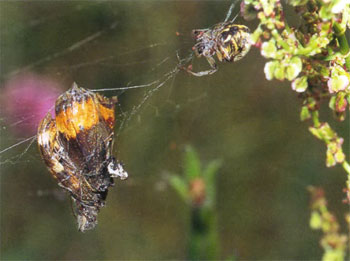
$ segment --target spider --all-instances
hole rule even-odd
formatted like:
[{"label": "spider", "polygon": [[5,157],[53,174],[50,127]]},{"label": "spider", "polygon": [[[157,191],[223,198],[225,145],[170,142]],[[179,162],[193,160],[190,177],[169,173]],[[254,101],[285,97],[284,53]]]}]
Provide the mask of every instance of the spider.
[{"label": "spider", "polygon": [[220,62],[224,61],[231,62],[238,61],[246,55],[250,49],[251,45],[249,28],[243,25],[234,24],[235,17],[230,21],[228,21],[234,6],[232,3],[224,22],[219,23],[210,28],[204,29],[196,29],[192,31],[192,35],[196,42],[192,49],[197,57],[205,56],[211,68],[212,69],[195,73],[189,68],[185,70],[195,76],[201,76],[210,75],[216,72],[218,68],[214,58],[215,53]]}]

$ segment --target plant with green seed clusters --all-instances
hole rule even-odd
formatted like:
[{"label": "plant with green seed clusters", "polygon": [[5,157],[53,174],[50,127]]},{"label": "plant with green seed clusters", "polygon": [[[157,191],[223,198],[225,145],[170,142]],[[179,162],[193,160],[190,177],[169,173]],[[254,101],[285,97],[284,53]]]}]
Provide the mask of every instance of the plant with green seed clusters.
[{"label": "plant with green seed clusters", "polygon": [[[347,173],[347,182],[346,186],[347,200],[350,204],[350,166],[342,149],[343,139],[337,135],[336,131],[332,129],[329,123],[320,121],[320,112],[321,102],[326,101],[337,120],[344,121],[350,101],[350,52],[346,32],[350,27],[350,0],[289,0],[288,4],[292,5],[301,19],[297,27],[291,27],[286,20],[280,0],[244,0],[241,7],[242,14],[247,19],[259,18],[260,22],[257,28],[252,34],[252,43],[261,50],[261,55],[269,60],[265,64],[264,70],[267,80],[277,79],[281,81],[286,80],[290,81],[292,89],[297,92],[302,100],[302,106],[300,115],[301,121],[312,120],[312,125],[308,128],[312,134],[326,144],[326,165],[330,167],[340,163]],[[311,208],[312,210],[310,224],[311,228],[321,230],[324,234],[320,243],[324,250],[323,260],[344,260],[346,248],[347,236],[339,233],[339,226],[333,214],[328,211],[323,192],[319,189],[311,188],[312,200]]]},{"label": "plant with green seed clusters", "polygon": [[265,75],[268,80],[276,79],[281,81],[286,80],[291,81],[291,86],[299,95],[302,100],[302,106],[300,115],[301,121],[312,119],[312,125],[309,129],[314,136],[325,142],[327,147],[326,158],[326,165],[330,167],[340,163],[348,174],[347,189],[347,197],[350,202],[350,166],[342,149],[343,139],[331,128],[329,123],[321,121],[319,115],[320,106],[322,101],[327,101],[336,118],[340,121],[344,121],[350,98],[350,52],[346,32],[350,25],[350,1],[346,0],[289,0],[288,4],[292,5],[301,19],[299,27],[291,27],[286,20],[280,0],[243,0],[241,8],[242,14],[247,19],[258,18],[260,22],[257,28],[252,34],[252,43],[261,50],[261,55],[268,59],[264,68]]},{"label": "plant with green seed clusters", "polygon": [[343,234],[339,233],[339,224],[335,216],[328,210],[327,206],[327,202],[324,195],[324,191],[320,188],[312,187],[308,187],[311,194],[311,210],[310,227],[315,230],[318,230],[322,231],[323,235],[320,241],[321,246],[324,250],[324,254],[322,260],[344,260],[346,251],[347,236]]}]

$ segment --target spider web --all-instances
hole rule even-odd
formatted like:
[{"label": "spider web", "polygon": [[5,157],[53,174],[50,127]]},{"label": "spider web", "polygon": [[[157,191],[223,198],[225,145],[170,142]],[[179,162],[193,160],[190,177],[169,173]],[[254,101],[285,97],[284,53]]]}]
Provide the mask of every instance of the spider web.
[{"label": "spider web", "polygon": [[[48,42],[43,51],[34,47],[31,55],[22,54],[22,62],[16,63],[11,61],[14,50],[9,48],[10,55],[2,57],[3,64],[10,63],[2,69],[1,79],[3,90],[11,79],[29,74],[33,74],[39,77],[50,77],[62,86],[60,93],[65,92],[74,81],[80,86],[100,93],[107,96],[117,95],[120,102],[117,105],[117,125],[115,130],[116,140],[124,132],[129,130],[131,120],[141,121],[143,112],[146,107],[151,108],[155,118],[162,106],[170,104],[175,109],[188,104],[176,104],[171,97],[175,85],[179,84],[178,76],[189,77],[185,72],[181,70],[179,65],[188,64],[192,58],[190,28],[186,28],[182,25],[171,24],[169,29],[155,36],[139,24],[140,20],[144,19],[143,10],[150,7],[145,4],[140,4],[138,11],[126,4],[110,2],[69,3],[65,2],[57,3],[40,2],[35,4],[44,4],[41,10],[36,10],[37,6],[25,10],[25,3],[17,2],[17,4],[3,3],[2,11],[10,10],[24,17],[2,22],[1,36],[11,39],[19,33],[33,34],[33,41],[41,40],[46,34],[55,32],[59,34],[65,31],[69,35],[62,40],[62,44],[55,42],[60,36]],[[1,133],[0,166],[9,165],[26,164],[33,161],[40,161],[40,157],[36,150],[36,134],[28,135],[20,131],[25,124],[38,116],[36,112],[30,112],[17,118],[9,119],[11,115],[0,115]],[[92,15],[86,29],[76,32],[78,25],[73,25],[71,29],[61,25],[61,20],[72,20],[76,23],[86,22],[85,13]],[[169,98],[160,104],[152,100],[152,96],[162,89],[166,89]],[[187,103],[193,103],[207,97],[205,93],[198,96],[189,98]],[[186,34],[177,32],[178,28],[185,29]],[[107,75],[113,80],[108,81],[101,79]],[[226,21],[232,11],[232,5],[227,15]],[[121,79],[117,79],[112,74],[119,74]],[[55,7],[63,11],[61,12],[55,12]],[[130,17],[123,15],[124,10]],[[158,37],[166,34],[167,38]],[[26,47],[19,51],[26,52]],[[153,27],[160,24],[149,24]],[[42,29],[46,33],[39,33]],[[14,131],[16,135],[9,135]],[[119,8],[124,9],[119,13]],[[222,5],[223,9],[228,6]],[[15,41],[20,47],[22,45]],[[49,99],[44,97],[39,99]],[[6,108],[1,109],[6,112]]]}]

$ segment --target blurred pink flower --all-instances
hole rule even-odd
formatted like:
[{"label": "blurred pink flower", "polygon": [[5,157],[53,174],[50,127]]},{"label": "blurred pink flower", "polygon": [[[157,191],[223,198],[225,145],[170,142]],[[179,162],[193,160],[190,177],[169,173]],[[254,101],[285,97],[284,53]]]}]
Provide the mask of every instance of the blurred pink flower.
[{"label": "blurred pink flower", "polygon": [[38,125],[41,120],[47,113],[49,111],[53,112],[55,101],[63,89],[60,84],[49,78],[34,74],[24,74],[13,78],[6,82],[4,88],[2,88],[1,101],[1,109],[0,107],[1,116],[5,118],[5,124],[17,134],[24,135],[33,135],[37,132]]}]

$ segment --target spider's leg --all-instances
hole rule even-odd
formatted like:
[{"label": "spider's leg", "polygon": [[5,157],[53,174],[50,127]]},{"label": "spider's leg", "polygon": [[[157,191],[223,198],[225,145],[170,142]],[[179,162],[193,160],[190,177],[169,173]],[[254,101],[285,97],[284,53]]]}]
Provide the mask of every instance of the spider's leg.
[{"label": "spider's leg", "polygon": [[206,57],[207,60],[210,65],[211,69],[209,70],[198,72],[194,72],[188,69],[186,71],[191,74],[198,77],[209,75],[210,75],[216,72],[218,69],[217,65],[214,58],[212,57]]},{"label": "spider's leg", "polygon": [[214,70],[213,68],[212,70],[208,70],[199,72],[195,72],[188,70],[186,71],[189,73],[195,76],[199,77],[213,74],[214,73],[218,70],[216,69]]},{"label": "spider's leg", "polygon": [[235,5],[235,3],[232,3],[229,9],[229,11],[228,11],[225,19],[224,22],[227,22],[231,15]]},{"label": "spider's leg", "polygon": [[239,11],[234,18],[229,22],[232,23],[235,21],[239,14]]},{"label": "spider's leg", "polygon": [[218,67],[217,69],[217,65],[214,58],[211,56],[205,58],[207,59],[207,60],[210,65],[210,66],[212,69],[213,70],[217,71]]},{"label": "spider's leg", "polygon": [[210,29],[208,28],[204,28],[206,29],[196,29],[192,30],[191,34],[194,39],[198,40],[198,39],[202,38],[203,34]]},{"label": "spider's leg", "polygon": [[178,61],[178,66],[177,64],[178,69],[182,70],[187,71],[190,69],[186,68],[186,64],[187,64],[193,60],[193,53],[191,53],[185,58],[181,58],[178,53],[177,51],[176,54]]},{"label": "spider's leg", "polygon": [[190,62],[193,58],[193,54],[192,52],[185,58],[181,58],[177,50],[176,53],[176,54],[178,62],[178,66],[179,68],[183,68],[184,66],[184,64],[186,64]]}]

